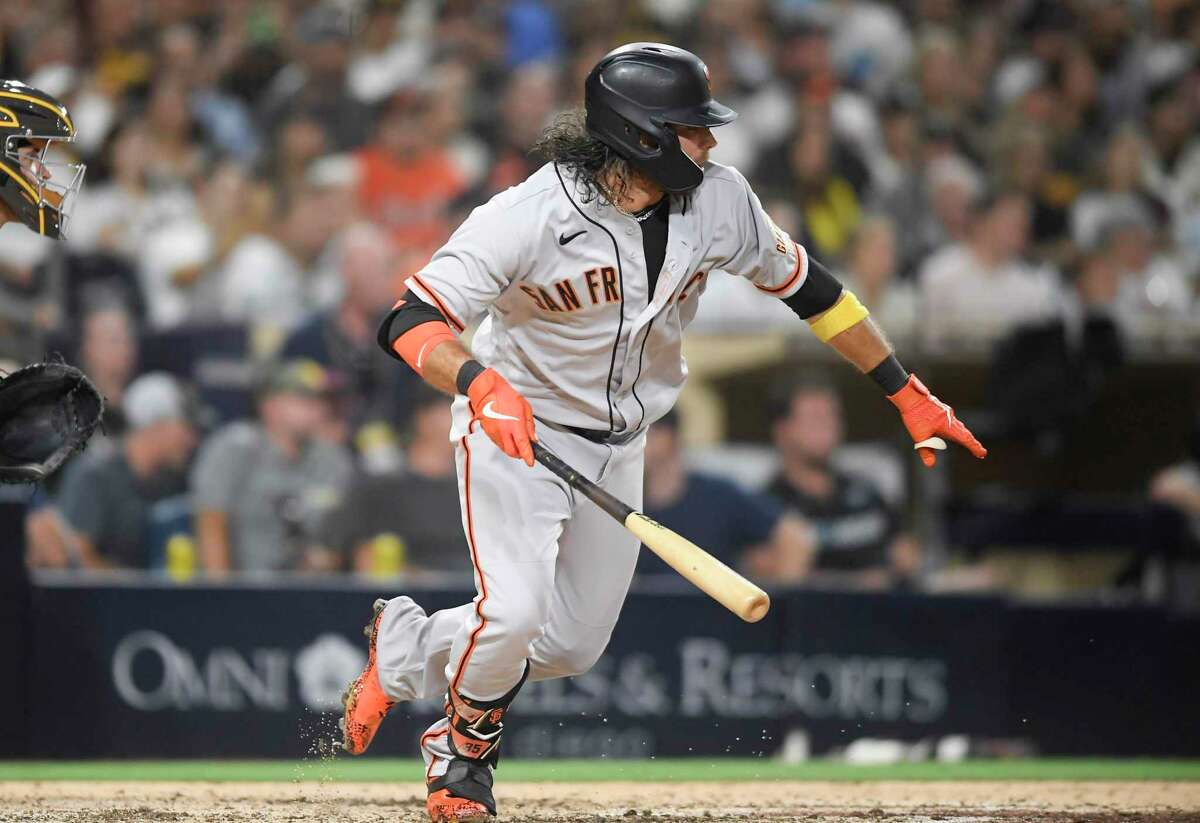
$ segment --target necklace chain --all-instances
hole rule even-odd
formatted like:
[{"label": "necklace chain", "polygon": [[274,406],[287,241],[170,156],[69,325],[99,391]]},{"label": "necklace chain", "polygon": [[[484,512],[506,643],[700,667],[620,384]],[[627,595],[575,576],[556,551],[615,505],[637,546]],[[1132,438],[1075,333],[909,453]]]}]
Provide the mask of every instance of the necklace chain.
[{"label": "necklace chain", "polygon": [[628,212],[618,206],[618,210],[640,223],[642,223],[649,219],[653,214],[657,207],[657,204],[648,207],[642,214]]},{"label": "necklace chain", "polygon": [[602,183],[597,181],[598,184],[609,203],[619,212],[631,218],[640,223],[643,223],[651,217],[661,202],[656,203],[644,209],[642,213],[636,213],[628,211],[620,206],[607,187]]}]

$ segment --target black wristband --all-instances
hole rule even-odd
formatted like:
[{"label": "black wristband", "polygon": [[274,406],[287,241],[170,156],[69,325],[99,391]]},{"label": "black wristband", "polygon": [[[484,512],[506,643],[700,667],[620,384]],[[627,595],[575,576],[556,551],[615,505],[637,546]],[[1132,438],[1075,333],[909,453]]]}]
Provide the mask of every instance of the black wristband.
[{"label": "black wristband", "polygon": [[901,390],[907,382],[909,374],[898,361],[894,354],[891,354],[867,374],[890,396]]},{"label": "black wristband", "polygon": [[471,384],[487,368],[476,360],[467,360],[461,367],[456,377],[456,389],[461,394],[466,395]]}]

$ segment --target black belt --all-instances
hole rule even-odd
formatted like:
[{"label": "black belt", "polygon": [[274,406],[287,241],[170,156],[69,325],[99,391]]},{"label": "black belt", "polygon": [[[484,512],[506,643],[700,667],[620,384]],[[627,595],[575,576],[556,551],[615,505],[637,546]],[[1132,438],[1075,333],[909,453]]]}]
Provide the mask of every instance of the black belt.
[{"label": "black belt", "polygon": [[590,429],[540,421],[554,428],[574,434],[591,442],[606,445],[623,445],[632,441],[642,434],[642,429],[628,430],[619,432]]}]

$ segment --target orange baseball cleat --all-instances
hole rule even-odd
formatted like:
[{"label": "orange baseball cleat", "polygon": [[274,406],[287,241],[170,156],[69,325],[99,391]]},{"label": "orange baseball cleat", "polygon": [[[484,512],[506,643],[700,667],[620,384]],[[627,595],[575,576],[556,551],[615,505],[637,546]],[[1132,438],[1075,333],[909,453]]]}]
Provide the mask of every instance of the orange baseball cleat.
[{"label": "orange baseball cleat", "polygon": [[451,795],[449,789],[442,789],[428,795],[427,802],[427,807],[432,823],[483,823],[493,817],[486,807],[480,802]]},{"label": "orange baseball cleat", "polygon": [[369,639],[368,663],[361,673],[348,687],[343,695],[344,715],[338,722],[343,735],[342,748],[351,755],[359,755],[366,751],[384,718],[396,702],[387,697],[380,684],[376,663],[376,642],[383,611],[387,601],[378,598],[373,605],[374,616],[371,623],[364,628],[364,633]]},{"label": "orange baseball cleat", "polygon": [[494,817],[496,808],[492,790],[493,778],[491,761],[479,761],[458,758],[451,760],[445,774],[428,782],[427,810],[433,823],[483,823]]}]

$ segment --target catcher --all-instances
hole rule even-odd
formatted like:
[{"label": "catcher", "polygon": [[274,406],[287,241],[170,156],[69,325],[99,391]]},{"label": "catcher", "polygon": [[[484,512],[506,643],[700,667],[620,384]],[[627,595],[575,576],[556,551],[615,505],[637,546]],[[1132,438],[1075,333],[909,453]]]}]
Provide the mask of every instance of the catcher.
[{"label": "catcher", "polygon": [[[16,221],[47,237],[58,238],[64,233],[73,196],[81,187],[86,165],[55,160],[51,153],[55,145],[75,140],[75,127],[65,107],[52,96],[14,80],[0,81],[0,136],[4,139],[0,158],[0,225]],[[0,379],[0,483],[38,483],[53,473],[72,455],[84,448],[103,414],[103,398],[82,371],[59,361],[29,365]]]}]

